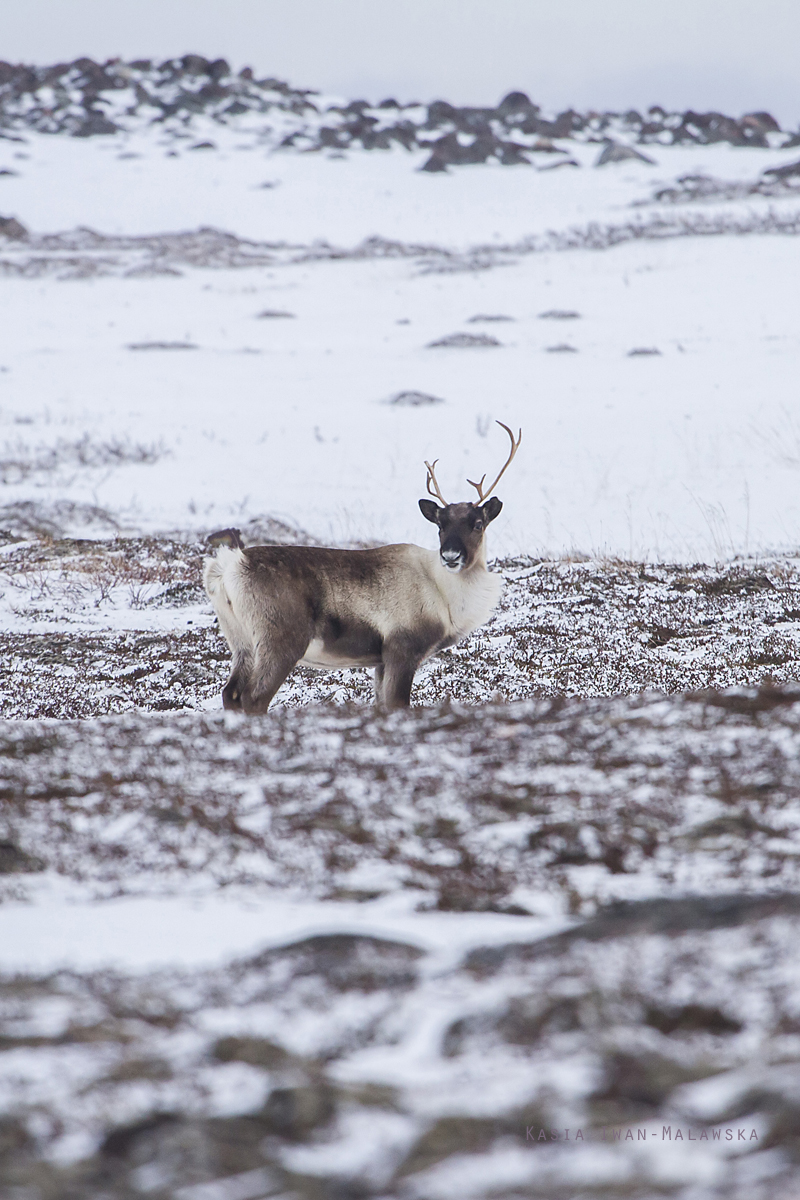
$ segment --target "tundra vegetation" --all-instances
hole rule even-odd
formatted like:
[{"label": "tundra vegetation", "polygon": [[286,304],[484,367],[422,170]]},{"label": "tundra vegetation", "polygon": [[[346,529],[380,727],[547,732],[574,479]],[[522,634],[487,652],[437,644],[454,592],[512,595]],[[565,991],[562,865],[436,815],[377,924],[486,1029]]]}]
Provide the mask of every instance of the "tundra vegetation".
[{"label": "tundra vegetation", "polygon": [[[31,631],[4,634],[0,887],[10,921],[31,903],[78,906],[88,931],[128,905],[133,916],[158,896],[161,927],[193,904],[202,922],[221,905],[235,923],[298,896],[322,932],[278,935],[265,949],[218,953],[216,963],[6,969],[0,979],[0,1092],[4,1097],[0,1175],[8,1194],[41,1197],[291,1197],[554,1196],[575,1170],[616,1196],[648,1193],[662,1177],[667,1152],[674,1196],[689,1195],[697,1160],[716,1173],[701,1195],[752,1195],[753,1172],[769,1170],[770,1197],[791,1197],[798,1164],[796,922],[800,904],[799,738],[800,570],[792,557],[743,560],[720,567],[514,558],[492,564],[507,581],[502,603],[485,627],[419,670],[411,711],[383,716],[372,708],[369,672],[296,669],[263,718],[216,712],[229,655],[198,584],[203,543],[120,537],[105,541],[9,540],[3,553],[3,601]],[[424,1082],[412,1063],[421,1037],[426,1044]],[[662,1129],[698,1140],[692,1157]],[[733,1156],[725,1129],[746,1131]],[[629,1131],[648,1147],[631,1158]]]}]

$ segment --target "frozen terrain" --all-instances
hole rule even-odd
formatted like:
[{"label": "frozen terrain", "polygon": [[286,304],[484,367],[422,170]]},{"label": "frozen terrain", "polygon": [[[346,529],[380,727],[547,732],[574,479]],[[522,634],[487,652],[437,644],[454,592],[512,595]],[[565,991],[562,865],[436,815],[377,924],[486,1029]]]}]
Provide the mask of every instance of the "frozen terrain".
[{"label": "frozen terrain", "polygon": [[[506,510],[491,543],[498,553],[603,553],[635,558],[706,560],[796,544],[800,434],[795,411],[798,342],[794,296],[800,226],[798,138],[773,128],[764,114],[739,123],[696,115],[546,120],[518,102],[492,112],[441,105],[368,109],[237,78],[220,97],[219,66],[190,63],[172,73],[136,68],[107,87],[86,68],[0,84],[0,212],[8,216],[0,246],[5,320],[0,379],[5,525],[18,528],[29,503],[60,529],[195,530],[266,516],[291,521],[322,541],[409,540],[422,536],[416,505],[424,458],[439,457],[445,494],[463,494],[465,476],[488,469],[501,451],[488,433],[496,417],[526,430],[526,446],[504,488]],[[366,129],[407,128],[407,140],[365,150]],[[486,160],[423,172],[433,153],[456,161],[454,146]],[[497,149],[511,139],[525,161],[502,166]],[[594,166],[611,150],[647,155]],[[75,449],[85,436],[119,455]],[[407,392],[431,402],[403,403]]]},{"label": "frozen terrain", "polygon": [[[516,92],[492,110],[327,98],[191,56],[179,61],[0,68],[0,482],[0,1195],[18,1200],[550,1200],[669,1196],[684,1200],[797,1200],[800,1165],[800,778],[800,603],[796,279],[800,262],[800,138],[765,114],[547,114]],[[293,672],[268,717],[247,721],[219,712],[229,657],[199,583],[205,534],[234,523],[248,541],[353,545],[433,538],[416,509],[430,458],[450,499],[505,455],[497,419],[525,429],[489,545],[505,596],[489,624],[418,672],[412,713],[375,715],[368,672]]]}]

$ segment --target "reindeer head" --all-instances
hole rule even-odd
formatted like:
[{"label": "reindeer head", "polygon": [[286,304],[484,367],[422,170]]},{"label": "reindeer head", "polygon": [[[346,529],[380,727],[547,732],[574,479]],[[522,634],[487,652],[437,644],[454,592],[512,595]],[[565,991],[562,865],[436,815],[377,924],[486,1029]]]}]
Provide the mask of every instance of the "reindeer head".
[{"label": "reindeer head", "polygon": [[486,527],[501,511],[503,503],[491,494],[515,455],[521,442],[522,430],[516,439],[511,430],[500,422],[496,422],[508,433],[511,440],[511,449],[505,464],[491,486],[484,490],[483,485],[486,475],[478,482],[466,481],[478,491],[478,503],[466,502],[450,504],[443,497],[434,473],[437,460],[432,463],[425,462],[428,473],[426,484],[428,493],[440,500],[443,507],[428,499],[420,499],[419,504],[422,515],[439,527],[441,561],[448,570],[455,572],[467,570],[477,562],[485,565],[484,536]]}]

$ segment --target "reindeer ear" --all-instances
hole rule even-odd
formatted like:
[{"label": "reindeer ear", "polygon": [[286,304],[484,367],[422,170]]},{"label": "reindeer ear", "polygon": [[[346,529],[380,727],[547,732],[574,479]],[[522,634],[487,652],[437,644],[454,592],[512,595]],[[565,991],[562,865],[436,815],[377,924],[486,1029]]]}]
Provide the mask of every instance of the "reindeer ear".
[{"label": "reindeer ear", "polygon": [[433,500],[425,499],[419,499],[419,507],[423,516],[432,523],[439,524],[439,517],[442,510]]},{"label": "reindeer ear", "polygon": [[487,525],[498,516],[503,506],[501,501],[495,497],[491,497],[482,507],[485,522]]}]

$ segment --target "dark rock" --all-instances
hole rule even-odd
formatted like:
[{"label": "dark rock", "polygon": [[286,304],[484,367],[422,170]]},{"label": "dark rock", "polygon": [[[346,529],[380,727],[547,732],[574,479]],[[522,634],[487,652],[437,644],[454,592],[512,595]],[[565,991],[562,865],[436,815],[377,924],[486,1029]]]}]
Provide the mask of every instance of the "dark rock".
[{"label": "dark rock", "polygon": [[655,166],[654,160],[648,156],[632,147],[621,144],[609,139],[597,159],[594,165],[598,167],[609,164],[629,160],[637,160]]},{"label": "dark rock", "polygon": [[269,950],[244,964],[249,969],[266,969],[279,965],[282,971],[288,970],[291,978],[319,975],[336,991],[355,991],[370,992],[386,988],[396,989],[411,987],[417,979],[416,962],[424,952],[408,944],[360,935],[332,934],[311,937],[284,947]]},{"label": "dark rock", "polygon": [[468,323],[481,323],[504,322],[509,322],[514,321],[514,318],[503,314],[477,314],[468,319]]},{"label": "dark rock", "polygon": [[313,1130],[331,1121],[335,1114],[336,1109],[333,1090],[323,1082],[310,1085],[274,1089],[270,1094],[262,1114],[263,1120],[269,1131],[292,1140],[302,1140]]},{"label": "dark rock", "polygon": [[538,106],[534,105],[526,93],[519,91],[509,92],[501,101],[497,110],[498,115],[507,125],[517,125],[527,119],[537,116],[540,110]]},{"label": "dark rock", "polygon": [[763,111],[745,114],[741,121],[750,121],[757,122],[760,127],[765,130],[771,132],[780,132],[780,125],[770,113]]},{"label": "dark rock", "polygon": [[166,1060],[155,1056],[151,1056],[124,1060],[102,1077],[103,1084],[142,1081],[165,1082],[175,1077],[171,1066]]},{"label": "dark rock", "polygon": [[[687,701],[703,703],[730,712],[754,717],[778,707],[788,707],[800,702],[800,693],[797,689],[779,688],[764,683],[754,694],[745,692],[718,692],[706,690],[687,694]],[[752,593],[760,589],[750,580],[732,580],[726,589],[718,588],[716,594],[735,593]]]},{"label": "dark rock", "polygon": [[118,127],[110,121],[100,112],[89,110],[86,117],[73,132],[74,137],[88,137],[100,135],[109,135],[118,132]]},{"label": "dark rock", "polygon": [[149,351],[156,350],[160,351],[187,350],[193,350],[198,348],[195,344],[186,342],[165,342],[155,341],[129,344],[127,348],[134,351]]},{"label": "dark rock", "polygon": [[152,1135],[156,1135],[166,1129],[171,1129],[178,1125],[180,1120],[176,1113],[157,1113],[128,1125],[116,1127],[107,1134],[101,1144],[99,1153],[104,1157],[121,1159],[128,1158],[135,1147],[144,1140],[150,1140]]},{"label": "dark rock", "polygon": [[193,54],[181,57],[180,63],[185,73],[191,76],[209,75],[210,71],[210,62],[204,56]]},{"label": "dark rock", "polygon": [[411,121],[400,121],[390,128],[384,131],[386,137],[402,145],[408,150],[413,149],[416,145],[416,127]]},{"label": "dark rock", "polygon": [[560,137],[566,137],[585,128],[586,122],[586,118],[582,116],[574,110],[570,109],[558,115],[555,124],[555,131],[551,136]]},{"label": "dark rock", "polygon": [[[508,891],[507,880],[496,864],[487,863],[475,856],[462,850],[458,864],[450,866],[438,877],[438,894],[435,907],[438,911],[453,912],[501,912],[510,915],[530,915],[508,903],[507,895]],[[446,830],[440,830],[436,835],[447,840]]]},{"label": "dark rock", "polygon": [[461,132],[478,136],[492,135],[491,122],[497,115],[495,110],[491,109],[468,107],[463,107],[456,110],[456,116],[455,120],[458,128]]},{"label": "dark rock", "polygon": [[606,1058],[604,1085],[590,1097],[590,1106],[594,1120],[604,1125],[614,1125],[630,1120],[643,1119],[654,1116],[671,1091],[682,1084],[706,1077],[717,1072],[701,1066],[689,1067],[654,1053],[634,1054],[614,1052]]},{"label": "dark rock", "polygon": [[[226,1199],[242,1195],[234,1189],[239,1182],[235,1177],[250,1172],[259,1174],[249,1180],[251,1188],[258,1180],[261,1189],[257,1194],[258,1200],[265,1196],[273,1196],[279,1189],[279,1180],[271,1163],[266,1166],[265,1139],[271,1131],[260,1113],[214,1119],[195,1123],[204,1144],[205,1162],[201,1160],[194,1169],[195,1179],[204,1174],[206,1180],[215,1179],[211,1198],[222,1197]],[[172,1165],[168,1158],[164,1165],[167,1169],[164,1173],[173,1175],[175,1188],[188,1182],[186,1168],[176,1155],[178,1170],[170,1169]],[[170,1200],[177,1194],[171,1191]],[[251,1191],[252,1200],[257,1199]],[[230,1182],[225,1177],[234,1177]],[[185,1165],[192,1167],[191,1161]]]},{"label": "dark rock", "polygon": [[767,168],[761,173],[766,176],[771,176],[776,179],[785,179],[800,175],[800,159],[796,162],[777,167]]},{"label": "dark rock", "polygon": [[554,121],[545,120],[540,117],[528,118],[520,127],[523,132],[539,134],[546,137],[558,139],[571,137],[572,133],[582,130],[586,123],[586,119],[572,109],[558,115]]},{"label": "dark rock", "polygon": [[441,173],[447,171],[447,164],[441,156],[435,151],[423,165],[420,170],[430,173]]},{"label": "dark rock", "polygon": [[476,1030],[488,1028],[488,1021],[481,1022],[479,1018],[464,1017],[453,1021],[445,1032],[442,1040],[441,1051],[443,1057],[450,1058],[455,1057],[461,1054],[470,1035]]},{"label": "dark rock", "polygon": [[770,1105],[770,1126],[760,1144],[764,1150],[779,1146],[794,1164],[800,1164],[800,1103],[795,1099],[781,1097]]},{"label": "dark rock", "polygon": [[599,911],[596,917],[569,930],[534,942],[517,942],[472,950],[465,959],[464,968],[478,976],[491,975],[510,962],[529,961],[564,953],[578,940],[596,941],[655,933],[673,935],[692,931],[734,927],[775,916],[800,914],[800,893],[777,892],[773,894],[733,894],[615,902]]},{"label": "dark rock", "polygon": [[445,403],[441,398],[417,391],[404,391],[397,393],[391,397],[387,403],[395,406],[408,407],[418,407]]},{"label": "dark rock", "polygon": [[629,351],[627,356],[632,357],[660,356],[661,352],[658,348],[652,347],[639,347]]},{"label": "dark rock", "polygon": [[504,1014],[497,1021],[495,1028],[504,1040],[514,1045],[531,1045],[549,1034],[574,1031],[584,1026],[583,1010],[586,1000],[582,997],[571,996],[543,1002],[542,996],[512,998]]},{"label": "dark rock", "polygon": [[546,351],[549,353],[578,353],[577,348],[574,347],[566,343],[561,343],[546,347]]},{"label": "dark rock", "polygon": [[673,130],[673,142],[693,141],[708,144],[726,141],[733,145],[744,145],[751,144],[767,146],[763,133],[758,129],[743,125],[734,119],[717,112],[710,112],[702,114],[689,110],[683,114],[682,124]]},{"label": "dark rock", "polygon": [[87,57],[82,57],[69,64],[68,70],[73,72],[77,69],[83,77],[83,86],[96,92],[118,86],[116,78],[108,73],[104,66]]},{"label": "dark rock", "polygon": [[375,131],[370,127],[366,127],[353,136],[360,141],[362,146],[365,150],[380,149],[390,149],[392,144],[393,139],[392,132],[388,130]]},{"label": "dark rock", "polygon": [[485,163],[489,157],[494,157],[503,165],[529,164],[526,152],[527,148],[514,143],[498,139],[487,125],[483,127],[479,126],[466,131],[471,134],[474,139],[465,145],[454,131],[446,134],[435,142],[429,143],[432,151],[431,157],[421,169],[428,171],[441,171],[449,165],[464,165]]},{"label": "dark rock", "polygon": [[414,1144],[398,1172],[399,1178],[423,1171],[452,1156],[481,1153],[489,1148],[498,1138],[525,1140],[527,1128],[549,1128],[552,1122],[537,1104],[529,1104],[520,1108],[504,1112],[492,1117],[457,1115],[444,1116],[435,1121]]},{"label": "dark rock", "polygon": [[568,158],[555,162],[551,163],[539,168],[539,170],[546,171],[551,171],[563,167],[580,167],[580,163],[572,158]]},{"label": "dark rock", "polygon": [[41,859],[31,855],[22,850],[10,840],[0,840],[0,875],[35,873],[43,871],[46,867],[46,863]]},{"label": "dark rock", "polygon": [[458,115],[458,111],[450,103],[443,101],[434,101],[428,107],[427,120],[425,128],[434,129],[447,122],[456,122]]},{"label": "dark rock", "polygon": [[453,1155],[474,1154],[487,1150],[492,1143],[507,1132],[504,1123],[494,1118],[473,1117],[460,1115],[443,1117],[436,1121],[413,1146],[398,1173],[400,1177],[422,1171]]},{"label": "dark rock", "polygon": [[541,137],[529,148],[531,152],[553,154],[563,154],[566,152],[558,147],[548,138]]},{"label": "dark rock", "polygon": [[486,334],[455,333],[444,337],[428,344],[428,348],[482,348],[497,347],[503,345],[495,338]]},{"label": "dark rock", "polygon": [[544,319],[563,320],[576,319],[580,318],[581,314],[574,310],[550,309],[538,314],[539,319]]},{"label": "dark rock", "polygon": [[716,1035],[739,1033],[743,1027],[740,1022],[726,1015],[717,1007],[691,1003],[686,1005],[674,1007],[664,1007],[648,1006],[645,1015],[645,1023],[657,1029],[664,1034],[706,1032]]},{"label": "dark rock", "polygon": [[256,315],[258,319],[294,319],[296,315],[285,310],[266,309]]},{"label": "dark rock", "polygon": [[345,148],[349,145],[350,139],[349,135],[345,131],[332,127],[324,126],[319,130],[318,139],[319,146],[322,148],[333,148],[338,149]]},{"label": "dark rock", "polygon": [[252,1036],[231,1036],[218,1039],[210,1051],[211,1057],[221,1062],[240,1062],[270,1070],[284,1067],[292,1061],[292,1056],[276,1043],[264,1038]]},{"label": "dark rock", "polygon": [[[114,1195],[131,1195],[124,1181],[128,1172],[143,1166],[157,1170],[172,1194],[174,1188],[209,1182],[227,1176],[264,1169],[262,1184],[267,1194],[272,1194],[276,1183],[265,1168],[264,1140],[273,1130],[269,1118],[262,1112],[225,1118],[201,1119],[174,1113],[157,1113],[143,1120],[111,1130],[102,1144],[99,1153],[98,1185],[113,1183]],[[92,1195],[99,1197],[112,1194],[101,1185]]]},{"label": "dark rock", "polygon": [[496,140],[491,134],[476,137],[469,145],[462,145],[454,131],[445,135],[432,144],[432,153],[431,158],[422,169],[427,171],[443,169],[441,165],[432,166],[433,161],[444,166],[483,163],[494,152]]},{"label": "dark rock", "polygon": [[501,164],[505,166],[520,165],[530,164],[530,160],[527,155],[526,148],[510,142],[502,141],[498,141],[496,149],[496,156]]},{"label": "dark rock", "polygon": [[0,1171],[7,1167],[20,1158],[29,1156],[35,1149],[35,1143],[22,1121],[10,1115],[2,1115],[0,1119]]},{"label": "dark rock", "polygon": [[13,240],[25,240],[28,236],[28,231],[25,226],[14,217],[4,217],[0,216],[0,236]]}]

